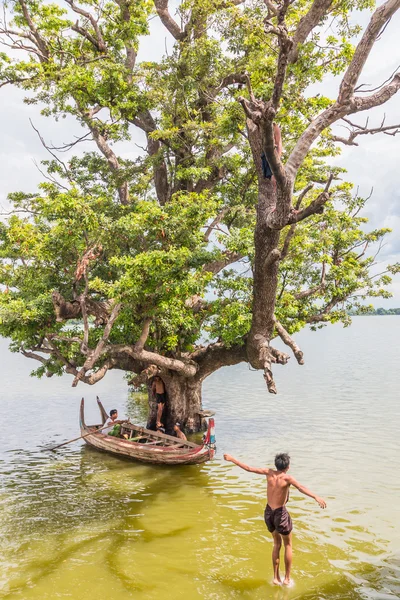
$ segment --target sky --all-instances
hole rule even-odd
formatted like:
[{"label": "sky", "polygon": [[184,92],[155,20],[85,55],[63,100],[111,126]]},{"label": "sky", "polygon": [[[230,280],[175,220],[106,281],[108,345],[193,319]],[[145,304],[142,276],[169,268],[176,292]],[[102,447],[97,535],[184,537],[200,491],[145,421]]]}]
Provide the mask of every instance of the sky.
[{"label": "sky", "polygon": [[[33,192],[43,177],[37,167],[41,160],[47,160],[49,156],[31,125],[30,119],[46,141],[57,146],[73,140],[73,136],[80,136],[84,132],[72,117],[55,121],[40,115],[40,106],[23,104],[23,92],[6,85],[0,89],[0,212],[9,210],[7,195],[13,191]],[[358,187],[360,196],[367,196],[373,191],[363,215],[369,218],[371,228],[388,227],[392,229],[377,259],[379,263],[375,268],[380,272],[388,264],[400,262],[400,134],[395,137],[382,134],[357,137],[358,146],[344,146],[341,156],[336,159],[337,164],[346,168],[348,172],[346,180],[351,181]],[[359,82],[368,85],[363,89],[373,88],[387,80],[400,66],[400,45],[398,40],[400,29],[400,11],[398,11],[371,52]],[[138,60],[157,60],[173,42],[157,17],[152,22],[151,36],[142,40]],[[368,115],[370,127],[379,126],[385,115],[385,124],[400,124],[400,92],[386,104],[366,113],[360,113],[352,118],[355,123],[364,124]],[[143,135],[137,130],[132,141],[118,146],[119,154],[132,159],[141,152],[140,147],[144,145]],[[309,91],[310,95],[320,93],[335,98],[341,78],[331,77],[322,84],[314,85]],[[390,288],[394,298],[388,300],[376,299],[373,305],[387,308],[400,306],[400,275],[396,275]],[[355,13],[352,18],[364,26],[368,21],[368,13]],[[77,147],[82,152],[93,148],[89,142]],[[346,130],[337,128],[338,135],[345,136]]]}]

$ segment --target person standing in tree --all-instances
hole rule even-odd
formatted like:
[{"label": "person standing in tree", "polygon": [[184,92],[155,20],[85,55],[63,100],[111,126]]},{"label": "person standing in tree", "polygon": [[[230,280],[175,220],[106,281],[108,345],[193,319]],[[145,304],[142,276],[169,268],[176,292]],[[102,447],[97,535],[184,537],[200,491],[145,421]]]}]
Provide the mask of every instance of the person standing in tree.
[{"label": "person standing in tree", "polygon": [[152,392],[156,400],[157,404],[156,427],[158,428],[163,427],[161,420],[166,401],[166,392],[164,383],[160,376],[156,375],[153,380],[152,387]]},{"label": "person standing in tree", "polygon": [[313,493],[287,473],[290,466],[290,456],[284,453],[275,455],[275,465],[276,469],[251,467],[239,461],[228,454],[224,454],[224,459],[249,472],[267,476],[267,503],[264,514],[264,519],[267,527],[273,538],[272,560],[274,573],[273,583],[278,586],[282,583],[279,572],[280,552],[283,540],[285,550],[284,556],[285,564],[285,570],[284,585],[289,585],[292,562],[292,531],[293,527],[291,518],[286,508],[286,504],[289,498],[289,489],[292,484],[302,493],[314,499],[321,508],[326,508],[325,500]]}]

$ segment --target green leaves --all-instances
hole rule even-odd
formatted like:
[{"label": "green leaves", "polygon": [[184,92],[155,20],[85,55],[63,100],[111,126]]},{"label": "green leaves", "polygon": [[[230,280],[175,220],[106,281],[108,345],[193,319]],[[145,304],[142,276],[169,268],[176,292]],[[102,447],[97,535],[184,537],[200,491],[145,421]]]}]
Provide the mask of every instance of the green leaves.
[{"label": "green leaves", "polygon": [[[72,115],[83,127],[83,140],[93,139],[96,144],[89,152],[78,151],[65,165],[53,157],[42,163],[48,177],[34,193],[15,192],[9,195],[16,212],[0,228],[0,333],[11,338],[14,349],[41,347],[45,339],[46,362],[35,374],[59,374],[68,363],[69,370],[84,363],[81,304],[108,307],[118,301],[123,305],[107,341],[111,344],[135,344],[142,333],[143,323],[152,318],[146,347],[165,355],[180,356],[191,351],[200,340],[221,341],[227,347],[244,344],[251,325],[253,304],[254,233],[260,188],[248,139],[245,114],[237,99],[249,96],[246,76],[256,97],[268,101],[274,87],[279,49],[277,35],[265,32],[266,5],[258,0],[239,5],[219,0],[185,0],[179,8],[183,34],[159,60],[137,59],[141,37],[149,35],[155,6],[150,0],[82,1],[50,3],[40,0],[26,0],[27,13],[18,1],[13,4],[12,40],[20,54],[0,53],[0,84],[15,84],[27,92],[26,102],[39,104],[44,115],[54,119]],[[388,228],[367,232],[366,219],[360,216],[366,200],[352,197],[352,185],[343,182],[343,170],[332,161],[340,152],[328,128],[314,145],[301,166],[294,184],[295,201],[310,182],[315,186],[303,200],[302,209],[316,198],[332,172],[336,185],[323,213],[297,224],[289,245],[285,243],[289,228],[282,230],[279,246],[285,255],[280,264],[275,314],[290,334],[309,324],[316,329],[329,321],[349,324],[349,310],[359,310],[368,297],[387,297],[391,275],[400,271],[398,264],[376,275],[375,248],[389,232]],[[336,22],[326,31],[326,16],[299,49],[298,60],[289,66],[276,119],[282,132],[285,161],[308,124],[334,101],[322,93],[310,96],[310,85],[344,72],[353,55],[353,39],[360,31],[348,23],[348,12],[373,6],[370,0],[349,0],[334,3],[330,15]],[[291,36],[311,5],[311,0],[295,0],[288,8],[287,27]],[[89,314],[87,335],[90,349],[96,346],[104,333],[105,321]],[[59,292],[78,317],[57,320],[52,301],[52,292]]]}]

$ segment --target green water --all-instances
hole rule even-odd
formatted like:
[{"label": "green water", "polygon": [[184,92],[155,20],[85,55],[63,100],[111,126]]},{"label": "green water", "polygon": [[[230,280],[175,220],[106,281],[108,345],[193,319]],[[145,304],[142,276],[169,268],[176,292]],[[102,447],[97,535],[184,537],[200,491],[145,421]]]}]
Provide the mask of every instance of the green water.
[{"label": "green water", "polygon": [[[307,364],[303,369],[293,364],[277,373],[281,394],[275,398],[265,394],[262,378],[244,365],[218,372],[205,386],[205,407],[216,409],[218,454],[214,462],[194,467],[164,468],[135,464],[97,452],[80,443],[50,454],[38,451],[41,444],[60,441],[76,435],[79,398],[66,379],[37,381],[27,378],[31,363],[8,354],[2,345],[3,373],[2,413],[6,415],[0,454],[0,597],[10,600],[97,599],[262,599],[400,599],[400,513],[398,368],[400,351],[395,344],[400,332],[400,317],[357,318],[351,331],[333,327],[316,335],[306,331],[298,338],[306,352]],[[229,452],[254,465],[268,464],[275,453],[286,449],[291,453],[293,475],[328,501],[327,510],[293,490],[289,507],[294,521],[293,587],[285,589],[272,587],[271,541],[263,521],[266,487],[262,477],[246,473],[222,460],[222,452]],[[127,400],[125,384],[118,373],[114,373],[96,389],[84,388],[90,421],[96,421],[94,395],[98,391],[108,408],[116,407],[142,422],[147,408],[140,400]],[[390,352],[376,353],[377,347],[391,348]]]}]

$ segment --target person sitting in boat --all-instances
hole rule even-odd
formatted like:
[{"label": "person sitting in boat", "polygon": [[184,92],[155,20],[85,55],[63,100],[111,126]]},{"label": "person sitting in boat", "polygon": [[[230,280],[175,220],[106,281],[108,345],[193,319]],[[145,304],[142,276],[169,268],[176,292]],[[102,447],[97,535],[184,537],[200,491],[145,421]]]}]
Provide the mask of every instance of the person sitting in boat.
[{"label": "person sitting in boat", "polygon": [[120,437],[121,428],[121,424],[126,422],[122,420],[118,420],[118,412],[115,408],[110,411],[110,415],[104,425],[105,428],[102,431],[102,433],[116,437]]},{"label": "person sitting in boat", "polygon": [[178,438],[186,441],[187,439],[186,435],[181,431],[180,427],[180,423],[177,422],[174,426],[174,428],[175,436]]},{"label": "person sitting in boat", "polygon": [[166,395],[166,391],[164,383],[160,376],[156,375],[153,380],[152,387],[152,392],[155,397],[157,403],[157,407],[156,424],[157,429],[163,427],[161,420],[167,397]]}]

